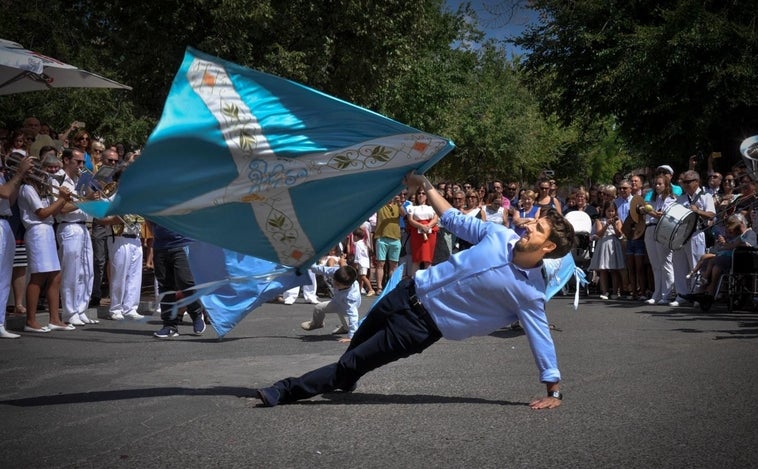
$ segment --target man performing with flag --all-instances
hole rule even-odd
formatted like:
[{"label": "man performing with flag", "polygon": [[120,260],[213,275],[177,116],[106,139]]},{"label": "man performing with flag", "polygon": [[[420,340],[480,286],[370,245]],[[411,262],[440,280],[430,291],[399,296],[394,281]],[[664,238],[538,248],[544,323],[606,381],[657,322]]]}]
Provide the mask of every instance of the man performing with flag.
[{"label": "man performing with flag", "polygon": [[555,350],[545,312],[547,280],[542,258],[558,259],[570,252],[574,238],[573,227],[559,214],[551,209],[542,217],[526,225],[526,234],[521,238],[508,228],[465,216],[451,206],[425,177],[410,172],[403,181],[413,193],[421,185],[427,193],[429,202],[440,217],[442,225],[455,235],[475,244],[471,249],[453,255],[447,261],[417,272],[412,279],[403,280],[375,304],[353,337],[349,347],[336,363],[312,371],[298,378],[288,378],[255,392],[265,407],[289,403],[336,390],[354,391],[361,376],[383,365],[421,352],[442,337],[453,340],[490,334],[518,319],[526,334],[540,374],[540,381],[546,384],[547,395],[530,403],[532,409],[555,408],[561,404],[560,379]]}]

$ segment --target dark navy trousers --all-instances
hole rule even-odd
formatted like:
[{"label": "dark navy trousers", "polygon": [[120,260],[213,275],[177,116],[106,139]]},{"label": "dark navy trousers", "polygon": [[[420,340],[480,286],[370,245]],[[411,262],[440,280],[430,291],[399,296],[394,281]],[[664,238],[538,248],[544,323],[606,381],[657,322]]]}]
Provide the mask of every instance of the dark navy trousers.
[{"label": "dark navy trousers", "polygon": [[421,352],[441,338],[441,334],[430,317],[421,308],[410,305],[413,285],[411,280],[403,280],[374,305],[354,335],[347,350],[340,358],[338,362],[309,372],[298,378],[288,378],[277,382],[273,386],[279,393],[279,403],[283,404],[333,391],[337,389],[348,390],[365,374],[383,365]]}]

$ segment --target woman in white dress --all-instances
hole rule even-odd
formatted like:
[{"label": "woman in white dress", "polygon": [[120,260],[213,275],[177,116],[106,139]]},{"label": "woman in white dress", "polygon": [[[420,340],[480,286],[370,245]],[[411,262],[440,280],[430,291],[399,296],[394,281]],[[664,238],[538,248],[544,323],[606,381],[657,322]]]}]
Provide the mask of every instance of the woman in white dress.
[{"label": "woman in white dress", "polygon": [[[64,187],[60,188],[59,197],[53,197],[49,187],[28,179],[19,192],[18,203],[22,221],[26,229],[25,240],[28,256],[28,269],[30,277],[26,292],[27,300],[27,317],[24,332],[46,333],[55,330],[74,330],[75,326],[65,324],[60,317],[60,295],[61,272],[53,226],[54,218],[71,199],[70,192]],[[37,322],[36,315],[40,293],[47,281],[46,297],[48,302],[50,317],[48,326],[42,326]]]}]

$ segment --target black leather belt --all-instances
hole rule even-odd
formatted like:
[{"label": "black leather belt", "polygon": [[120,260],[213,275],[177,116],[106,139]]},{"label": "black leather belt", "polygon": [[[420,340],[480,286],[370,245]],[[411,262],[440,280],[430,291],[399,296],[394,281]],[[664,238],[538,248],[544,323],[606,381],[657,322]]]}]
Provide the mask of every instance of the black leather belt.
[{"label": "black leather belt", "polygon": [[419,318],[425,322],[431,332],[441,337],[442,335],[433,319],[416,295],[415,283],[412,279],[408,287],[409,299],[410,306],[417,314]]},{"label": "black leather belt", "polygon": [[134,234],[121,234],[123,235],[118,235],[118,236],[126,238],[134,239],[138,238],[138,235]]}]

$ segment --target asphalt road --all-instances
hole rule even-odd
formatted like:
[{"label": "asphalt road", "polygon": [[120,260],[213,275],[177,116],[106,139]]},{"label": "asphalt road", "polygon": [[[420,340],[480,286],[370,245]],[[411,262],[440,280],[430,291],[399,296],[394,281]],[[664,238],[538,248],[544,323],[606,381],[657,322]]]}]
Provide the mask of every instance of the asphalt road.
[{"label": "asphalt road", "polygon": [[73,331],[24,336],[18,340],[0,340],[0,467],[204,467],[361,468],[578,467],[758,467],[758,362],[758,314],[716,307],[707,315],[695,310],[585,299],[575,312],[566,297],[548,303],[563,379],[564,404],[555,410],[531,411],[526,403],[545,394],[523,333],[503,330],[491,335],[460,342],[442,340],[422,354],[392,364],[365,376],[354,394],[334,394],[276,408],[258,408],[251,389],[334,361],[345,347],[328,334],[338,321],[332,317],[327,328],[304,333],[298,323],[310,317],[311,305],[266,305],[251,314],[221,342],[210,329],[201,338],[190,335],[191,325],[184,325],[174,340],[156,340],[150,334],[161,326],[157,316],[138,322],[105,322]]}]

